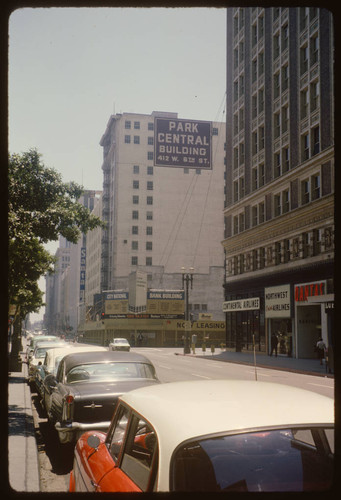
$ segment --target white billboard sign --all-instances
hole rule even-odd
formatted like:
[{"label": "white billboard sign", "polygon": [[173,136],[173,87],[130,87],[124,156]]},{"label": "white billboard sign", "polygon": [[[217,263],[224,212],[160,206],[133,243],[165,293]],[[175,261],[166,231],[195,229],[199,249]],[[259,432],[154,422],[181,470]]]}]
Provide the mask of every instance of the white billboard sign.
[{"label": "white billboard sign", "polygon": [[278,286],[265,288],[265,318],[291,318],[290,288],[290,284]]}]

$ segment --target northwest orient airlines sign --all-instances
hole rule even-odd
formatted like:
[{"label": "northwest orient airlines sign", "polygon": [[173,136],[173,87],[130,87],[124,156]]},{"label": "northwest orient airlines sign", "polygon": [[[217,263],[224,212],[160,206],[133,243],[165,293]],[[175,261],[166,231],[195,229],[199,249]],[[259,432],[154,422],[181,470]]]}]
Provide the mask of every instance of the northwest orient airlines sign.
[{"label": "northwest orient airlines sign", "polygon": [[212,169],[211,154],[211,122],[164,118],[155,118],[154,127],[154,166],[160,166],[181,167],[207,169]]},{"label": "northwest orient airlines sign", "polygon": [[251,298],[238,300],[228,301],[223,303],[223,312],[232,312],[239,311],[252,310],[256,310],[260,308],[260,299],[257,297],[253,298]]}]

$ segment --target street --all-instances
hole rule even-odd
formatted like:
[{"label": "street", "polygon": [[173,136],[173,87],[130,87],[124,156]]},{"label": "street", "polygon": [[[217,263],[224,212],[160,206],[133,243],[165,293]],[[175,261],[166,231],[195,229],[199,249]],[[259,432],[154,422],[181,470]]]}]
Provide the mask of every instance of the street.
[{"label": "street", "polygon": [[[137,352],[146,356],[153,362],[159,379],[163,383],[187,380],[222,379],[232,379],[255,380],[255,366],[218,361],[210,359],[212,353],[207,353],[204,359],[200,357],[202,353],[198,351],[197,356],[183,356],[183,348],[132,348],[132,352]],[[37,394],[32,393],[32,408],[37,441],[40,472],[40,487],[42,492],[52,492],[67,491],[70,471],[72,467],[73,451],[71,447],[60,445],[55,430],[49,426],[48,422],[40,406]],[[257,380],[285,384],[306,389],[333,398],[334,394],[334,379],[325,377],[295,373],[287,371],[264,368],[257,368]]]}]

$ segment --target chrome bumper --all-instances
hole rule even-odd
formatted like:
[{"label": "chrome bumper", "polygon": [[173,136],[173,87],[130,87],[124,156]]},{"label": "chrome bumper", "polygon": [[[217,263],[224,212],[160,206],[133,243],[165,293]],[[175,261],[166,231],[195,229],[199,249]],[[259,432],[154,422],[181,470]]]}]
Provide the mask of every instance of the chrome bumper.
[{"label": "chrome bumper", "polygon": [[87,423],[73,422],[69,424],[63,425],[59,422],[55,423],[55,428],[58,433],[59,439],[62,444],[69,443],[74,441],[78,439],[84,432],[92,430],[107,431],[110,424],[110,420],[105,422],[91,423]]}]

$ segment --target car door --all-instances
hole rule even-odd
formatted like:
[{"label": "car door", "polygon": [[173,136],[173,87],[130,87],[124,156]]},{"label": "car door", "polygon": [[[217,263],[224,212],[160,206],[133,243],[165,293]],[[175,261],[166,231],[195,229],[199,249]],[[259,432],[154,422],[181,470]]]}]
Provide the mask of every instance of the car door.
[{"label": "car door", "polygon": [[60,421],[62,417],[63,403],[63,398],[66,392],[64,381],[65,367],[65,363],[61,362],[58,368],[56,377],[51,376],[50,393],[50,411],[52,418],[53,422]]},{"label": "car door", "polygon": [[[111,455],[116,466],[100,480],[98,491],[115,491],[120,492],[151,491],[153,490],[157,469],[157,443],[156,434],[152,426],[148,423],[140,416],[129,410],[122,403],[117,410],[117,419],[111,434],[108,432],[107,447],[108,451]],[[128,419],[129,415],[129,419],[124,423],[124,418]]]}]

